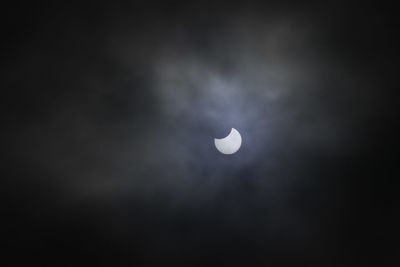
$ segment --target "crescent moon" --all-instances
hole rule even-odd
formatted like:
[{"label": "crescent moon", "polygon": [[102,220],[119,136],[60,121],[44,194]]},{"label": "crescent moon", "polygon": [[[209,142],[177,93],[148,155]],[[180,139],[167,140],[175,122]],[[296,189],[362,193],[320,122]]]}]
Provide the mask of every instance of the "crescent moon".
[{"label": "crescent moon", "polygon": [[241,146],[242,140],[242,138],[240,134],[236,129],[232,128],[230,133],[229,134],[229,135],[224,138],[220,139],[214,139],[214,142],[216,147],[218,151],[224,154],[233,154],[237,152]]}]

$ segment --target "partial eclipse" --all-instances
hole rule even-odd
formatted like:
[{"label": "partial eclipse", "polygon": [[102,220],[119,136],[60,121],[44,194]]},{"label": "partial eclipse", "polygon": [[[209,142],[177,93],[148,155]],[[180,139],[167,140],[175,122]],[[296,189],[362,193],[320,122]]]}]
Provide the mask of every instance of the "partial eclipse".
[{"label": "partial eclipse", "polygon": [[236,130],[237,129],[232,128],[230,134],[224,138],[220,139],[214,139],[214,142],[216,147],[218,151],[224,154],[233,154],[237,152],[241,146],[242,140],[240,133]]}]

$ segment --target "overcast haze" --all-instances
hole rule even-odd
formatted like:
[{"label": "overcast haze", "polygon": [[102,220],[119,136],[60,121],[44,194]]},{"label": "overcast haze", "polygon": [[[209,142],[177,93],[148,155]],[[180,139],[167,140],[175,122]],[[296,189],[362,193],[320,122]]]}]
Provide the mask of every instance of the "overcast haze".
[{"label": "overcast haze", "polygon": [[[6,164],[3,169],[7,252],[19,261],[34,262],[51,262],[55,265],[157,266],[162,265],[208,266],[213,263],[246,266],[367,266],[393,266],[398,245],[394,246],[395,200],[398,172],[393,151],[398,150],[395,128],[398,120],[395,94],[397,69],[397,47],[394,42],[396,21],[390,7],[364,6],[333,2],[322,5],[226,4],[154,4],[111,5],[50,5],[7,8],[7,36],[4,79],[6,93],[3,107]],[[235,127],[244,138],[240,150],[232,155],[222,155],[214,147],[214,138],[224,138]]]}]

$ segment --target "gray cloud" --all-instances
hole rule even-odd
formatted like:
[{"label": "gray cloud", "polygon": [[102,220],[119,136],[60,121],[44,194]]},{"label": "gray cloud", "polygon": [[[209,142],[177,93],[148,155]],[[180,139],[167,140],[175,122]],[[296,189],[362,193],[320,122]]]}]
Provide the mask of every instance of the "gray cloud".
[{"label": "gray cloud", "polygon": [[[27,123],[15,133],[8,155],[32,172],[21,180],[26,181],[34,177],[39,186],[32,187],[32,195],[42,195],[59,210],[81,210],[90,214],[89,224],[99,225],[103,237],[113,243],[122,240],[131,245],[138,235],[146,241],[143,250],[167,251],[167,255],[193,254],[212,239],[218,247],[226,244],[228,238],[264,249],[265,243],[270,244],[269,256],[273,257],[273,248],[300,257],[293,251],[304,245],[307,256],[314,253],[325,256],[335,244],[336,223],[328,220],[345,208],[350,186],[346,180],[354,170],[350,167],[371,139],[369,132],[375,129],[377,121],[383,117],[385,92],[378,90],[383,86],[379,75],[373,76],[375,60],[362,64],[340,48],[341,40],[325,38],[330,21],[318,14],[297,12],[264,12],[251,9],[223,13],[221,17],[213,15],[208,18],[176,18],[151,16],[143,18],[142,25],[129,16],[118,17],[96,31],[83,20],[71,20],[70,25],[49,43],[44,37],[11,68],[12,85],[27,89],[33,108]],[[244,139],[239,153],[230,156],[221,155],[214,147],[213,139],[225,136],[232,127],[239,130]],[[174,232],[175,227],[189,229],[183,238]],[[20,81],[18,75],[26,75]],[[219,250],[213,247],[208,252]]]}]

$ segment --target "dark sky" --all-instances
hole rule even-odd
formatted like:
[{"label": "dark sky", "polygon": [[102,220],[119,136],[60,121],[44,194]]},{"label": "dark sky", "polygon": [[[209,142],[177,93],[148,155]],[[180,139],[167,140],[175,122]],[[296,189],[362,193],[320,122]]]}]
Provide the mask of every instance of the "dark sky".
[{"label": "dark sky", "polygon": [[[5,206],[2,210],[4,252],[12,263],[49,263],[53,266],[209,266],[215,264],[226,266],[397,266],[399,251],[397,235],[398,193],[398,105],[398,47],[395,29],[399,27],[396,9],[391,5],[325,1],[319,4],[259,3],[251,0],[241,3],[204,2],[192,3],[140,1],[125,4],[107,3],[14,4],[3,8],[3,47],[2,90],[3,160],[1,193]],[[244,141],[238,153],[229,156],[219,153],[214,146],[214,139],[226,136],[232,127],[238,129]]]}]

